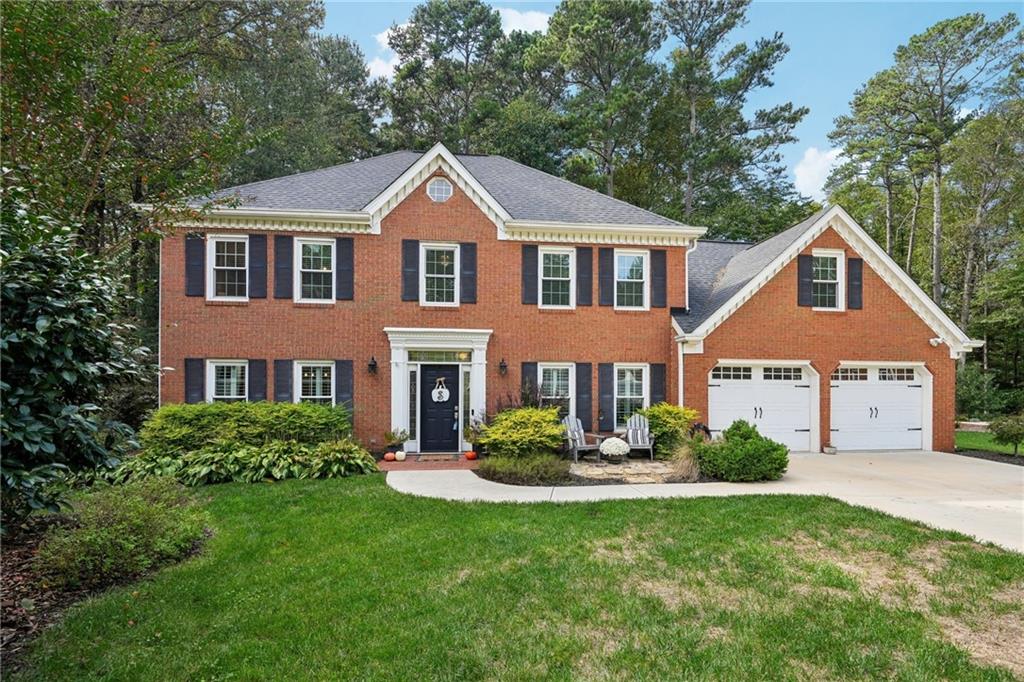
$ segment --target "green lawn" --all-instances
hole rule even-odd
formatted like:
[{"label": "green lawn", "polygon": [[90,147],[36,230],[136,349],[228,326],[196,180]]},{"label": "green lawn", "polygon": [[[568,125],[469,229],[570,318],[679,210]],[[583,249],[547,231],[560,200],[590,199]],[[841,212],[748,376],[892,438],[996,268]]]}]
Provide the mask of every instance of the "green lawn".
[{"label": "green lawn", "polygon": [[995,442],[991,433],[979,432],[956,431],[955,442],[956,448],[962,450],[977,450],[1013,454],[1013,446],[1001,444]]},{"label": "green lawn", "polygon": [[900,677],[906,679],[1012,679],[1009,671],[994,664],[1001,657],[1024,675],[1019,647],[1011,645],[1024,617],[1024,556],[825,498],[782,496],[629,501],[558,505],[463,504],[402,496],[377,477],[200,488],[214,519],[215,533],[201,556],[72,609],[63,623],[39,639],[18,679],[198,680],[249,679],[554,679],[635,678],[796,679]]}]

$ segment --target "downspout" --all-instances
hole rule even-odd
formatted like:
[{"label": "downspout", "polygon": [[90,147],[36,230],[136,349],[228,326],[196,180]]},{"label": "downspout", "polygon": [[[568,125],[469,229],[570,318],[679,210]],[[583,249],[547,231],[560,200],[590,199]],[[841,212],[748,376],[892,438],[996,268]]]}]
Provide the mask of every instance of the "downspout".
[{"label": "downspout", "polygon": [[677,381],[678,391],[677,404],[682,407],[684,404],[685,395],[684,386],[684,356],[682,342],[681,340],[677,340],[677,374],[678,372]]}]

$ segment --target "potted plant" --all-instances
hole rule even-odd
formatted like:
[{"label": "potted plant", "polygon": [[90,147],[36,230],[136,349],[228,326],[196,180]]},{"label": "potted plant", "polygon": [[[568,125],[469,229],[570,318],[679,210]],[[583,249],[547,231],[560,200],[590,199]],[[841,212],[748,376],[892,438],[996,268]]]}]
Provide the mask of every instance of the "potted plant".
[{"label": "potted plant", "polygon": [[[482,432],[482,424],[479,420],[471,419],[469,424],[465,425],[463,434],[464,440],[470,444],[470,450],[465,453],[468,459],[476,459],[481,453],[482,446],[478,444],[479,439]],[[469,455],[472,451],[472,456]]]},{"label": "potted plant", "polygon": [[404,444],[409,438],[408,430],[402,429],[384,432],[384,442],[388,450],[395,450],[404,449]]},{"label": "potted plant", "polygon": [[599,447],[600,454],[611,461],[618,462],[630,452],[630,447],[625,441],[617,437],[612,437],[603,440]]}]

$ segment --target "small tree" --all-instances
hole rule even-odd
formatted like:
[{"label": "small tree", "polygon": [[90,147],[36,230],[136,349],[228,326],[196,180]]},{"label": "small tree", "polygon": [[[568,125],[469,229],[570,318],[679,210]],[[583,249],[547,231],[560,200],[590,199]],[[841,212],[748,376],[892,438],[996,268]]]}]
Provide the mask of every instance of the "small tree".
[{"label": "small tree", "polygon": [[1024,414],[999,417],[990,423],[990,429],[993,433],[995,442],[1007,445],[1012,445],[1014,448],[1014,455],[1019,455],[1019,445],[1024,442]]},{"label": "small tree", "polygon": [[0,357],[2,363],[0,433],[3,524],[39,508],[55,509],[59,500],[48,484],[67,472],[114,464],[130,442],[131,428],[101,416],[98,402],[110,387],[138,379],[144,371],[143,357],[147,351],[134,341],[132,327],[119,323],[115,301],[123,300],[119,281],[107,275],[101,261],[76,247],[73,229],[48,216],[8,174],[0,199],[0,278],[2,282]]}]

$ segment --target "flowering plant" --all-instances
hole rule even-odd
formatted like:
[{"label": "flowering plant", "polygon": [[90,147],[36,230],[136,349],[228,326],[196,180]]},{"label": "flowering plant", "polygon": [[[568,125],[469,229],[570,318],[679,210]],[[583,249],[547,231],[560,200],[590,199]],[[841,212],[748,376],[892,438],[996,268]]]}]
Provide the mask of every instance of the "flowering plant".
[{"label": "flowering plant", "polygon": [[608,456],[621,457],[627,455],[630,451],[629,445],[621,439],[616,437],[605,439],[600,445],[600,454]]}]

